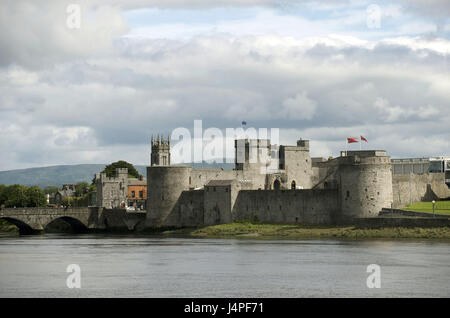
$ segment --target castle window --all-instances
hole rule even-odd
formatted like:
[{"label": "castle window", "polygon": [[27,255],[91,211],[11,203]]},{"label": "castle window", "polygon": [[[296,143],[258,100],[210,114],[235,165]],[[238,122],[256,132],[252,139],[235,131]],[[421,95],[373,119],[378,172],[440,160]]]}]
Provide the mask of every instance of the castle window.
[{"label": "castle window", "polygon": [[291,184],[291,189],[295,189],[294,190],[296,189],[296,183],[294,179]]},{"label": "castle window", "polygon": [[348,199],[350,197],[350,193],[347,189],[346,196]]},{"label": "castle window", "polygon": [[189,184],[191,184],[191,175],[189,178]]},{"label": "castle window", "polygon": [[279,190],[280,188],[280,182],[278,179],[274,181],[274,188],[275,190]]}]

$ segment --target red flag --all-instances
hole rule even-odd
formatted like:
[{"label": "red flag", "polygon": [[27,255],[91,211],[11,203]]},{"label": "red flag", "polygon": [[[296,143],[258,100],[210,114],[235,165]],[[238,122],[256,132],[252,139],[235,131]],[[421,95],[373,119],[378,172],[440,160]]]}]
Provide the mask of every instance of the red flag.
[{"label": "red flag", "polygon": [[362,141],[368,142],[368,140],[362,136],[360,136]]},{"label": "red flag", "polygon": [[357,138],[355,137],[350,137],[352,138],[347,138],[348,143],[355,143],[359,142]]}]

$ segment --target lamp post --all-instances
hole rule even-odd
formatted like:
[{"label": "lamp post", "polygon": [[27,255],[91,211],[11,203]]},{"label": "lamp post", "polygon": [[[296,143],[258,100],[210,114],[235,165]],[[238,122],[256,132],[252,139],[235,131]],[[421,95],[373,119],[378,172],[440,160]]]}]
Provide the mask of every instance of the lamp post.
[{"label": "lamp post", "polygon": [[435,217],[435,200],[432,201],[433,211],[433,217]]}]

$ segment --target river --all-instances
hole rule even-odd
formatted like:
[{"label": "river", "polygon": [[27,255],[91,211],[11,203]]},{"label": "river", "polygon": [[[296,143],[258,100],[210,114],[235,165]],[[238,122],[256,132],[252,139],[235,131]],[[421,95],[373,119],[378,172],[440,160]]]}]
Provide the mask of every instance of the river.
[{"label": "river", "polygon": [[[398,241],[382,240],[360,241],[307,240],[218,239],[166,238],[147,236],[139,236],[88,234],[81,235],[57,234],[27,236],[0,236],[0,297],[450,297],[450,243],[433,241]],[[69,264],[77,264],[80,268],[81,288],[68,288],[66,282],[68,275],[66,269]],[[380,288],[368,288],[366,282],[369,274],[366,267],[372,263],[380,266]]]}]

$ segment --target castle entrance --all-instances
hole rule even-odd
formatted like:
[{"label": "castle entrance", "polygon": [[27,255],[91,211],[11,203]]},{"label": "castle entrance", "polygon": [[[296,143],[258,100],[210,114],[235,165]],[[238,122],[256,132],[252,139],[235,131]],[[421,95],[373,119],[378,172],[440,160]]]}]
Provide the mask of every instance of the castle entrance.
[{"label": "castle entrance", "polygon": [[280,182],[277,178],[274,182],[274,190],[279,190],[280,188]]}]

